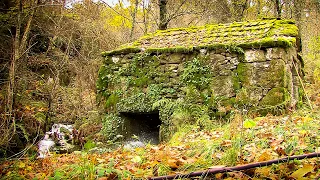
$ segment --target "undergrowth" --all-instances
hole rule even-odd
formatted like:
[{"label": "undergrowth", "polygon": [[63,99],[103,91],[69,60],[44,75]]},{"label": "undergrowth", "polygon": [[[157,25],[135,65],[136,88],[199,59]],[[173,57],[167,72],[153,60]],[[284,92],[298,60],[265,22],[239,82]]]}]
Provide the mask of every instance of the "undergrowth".
[{"label": "undergrowth", "polygon": [[[6,161],[1,164],[1,173],[2,179],[95,179],[101,178],[134,179],[144,179],[148,177],[166,175],[180,173],[189,173],[195,171],[224,166],[233,166],[276,159],[288,156],[298,155],[320,151],[320,138],[319,134],[320,124],[319,113],[315,112],[307,112],[300,110],[294,114],[285,116],[271,116],[251,118],[245,115],[235,114],[230,122],[222,121],[213,122],[210,129],[201,129],[198,125],[194,124],[180,125],[177,131],[167,143],[156,145],[152,145],[148,144],[144,147],[128,149],[121,147],[111,152],[99,153],[74,152],[68,155],[52,155],[51,157],[41,160],[36,160],[26,159],[18,161]],[[320,162],[318,158],[313,158],[300,161],[292,161],[285,163],[238,172],[226,173],[222,173],[211,176],[205,178],[228,179],[263,179],[271,177],[275,179],[308,179],[317,177],[320,173]]]}]

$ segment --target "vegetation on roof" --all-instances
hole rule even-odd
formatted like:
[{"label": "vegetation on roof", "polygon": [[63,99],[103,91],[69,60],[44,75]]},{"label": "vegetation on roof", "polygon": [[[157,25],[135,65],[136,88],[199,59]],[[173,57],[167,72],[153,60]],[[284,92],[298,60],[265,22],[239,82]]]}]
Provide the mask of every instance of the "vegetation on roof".
[{"label": "vegetation on roof", "polygon": [[237,22],[226,24],[214,24],[196,27],[170,29],[166,30],[159,30],[152,34],[147,34],[131,44],[123,46],[118,49],[112,51],[104,52],[102,56],[108,56],[120,54],[134,53],[146,50],[148,52],[187,52],[201,48],[211,47],[230,48],[228,47],[248,48],[271,47],[277,46],[286,47],[294,46],[296,42],[296,37],[298,34],[298,29],[293,20],[284,20],[268,19],[268,20]]}]

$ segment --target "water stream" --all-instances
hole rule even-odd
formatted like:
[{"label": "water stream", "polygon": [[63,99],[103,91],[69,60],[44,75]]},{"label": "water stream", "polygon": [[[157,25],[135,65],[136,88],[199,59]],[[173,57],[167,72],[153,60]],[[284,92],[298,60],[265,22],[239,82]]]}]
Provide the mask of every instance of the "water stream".
[{"label": "water stream", "polygon": [[72,142],[73,138],[73,131],[74,129],[72,125],[56,124],[54,124],[49,132],[46,132],[45,135],[42,140],[39,141],[38,146],[38,158],[44,158],[50,155],[51,152],[64,153],[71,152],[75,147]]}]

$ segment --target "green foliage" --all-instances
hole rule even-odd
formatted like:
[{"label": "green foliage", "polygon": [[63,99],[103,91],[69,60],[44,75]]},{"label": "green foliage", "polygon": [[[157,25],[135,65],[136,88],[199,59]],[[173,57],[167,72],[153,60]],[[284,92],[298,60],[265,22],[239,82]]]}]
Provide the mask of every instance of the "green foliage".
[{"label": "green foliage", "polygon": [[110,94],[108,90],[109,78],[110,80],[109,74],[111,73],[109,68],[105,65],[102,65],[100,68],[100,69],[98,73],[97,88],[97,92],[100,96],[105,97],[105,98],[109,96]]},{"label": "green foliage", "polygon": [[250,119],[248,119],[244,121],[243,126],[243,127],[248,129],[251,128],[255,127],[256,126],[256,122]]},{"label": "green foliage", "polygon": [[114,140],[114,139],[118,134],[122,127],[122,125],[124,122],[124,120],[119,116],[116,114],[110,113],[106,115],[102,121],[102,125],[101,132],[108,140]]},{"label": "green foliage", "polygon": [[144,93],[136,93],[126,98],[121,99],[117,105],[117,107],[116,107],[119,112],[151,112],[152,110],[151,111],[153,101],[150,100],[148,96]]},{"label": "green foliage", "polygon": [[195,58],[191,61],[189,61],[184,64],[185,67],[182,75],[181,76],[181,80],[184,84],[189,85],[193,85],[199,89],[200,90],[201,90],[207,87],[210,82],[212,75],[210,67],[203,62],[205,61]]},{"label": "green foliage", "polygon": [[111,158],[105,163],[101,163],[98,165],[95,164],[97,163],[88,158],[88,154],[82,152],[81,157],[81,163],[71,164],[69,164],[61,168],[56,169],[52,177],[48,178],[51,180],[66,179],[64,180],[71,179],[93,179],[100,178],[108,176],[113,176],[114,178],[121,179],[127,178],[131,176],[131,173],[128,171],[120,171],[114,168],[114,163],[115,163],[113,158]]},{"label": "green foliage", "polygon": [[124,46],[120,48],[115,50],[103,52],[100,54],[104,57],[116,55],[118,55],[132,53],[138,53],[142,50],[140,48],[127,46]]},{"label": "green foliage", "polygon": [[85,151],[88,151],[93,148],[96,147],[96,143],[95,145],[94,141],[90,140],[88,140],[84,145],[83,147]]},{"label": "green foliage", "polygon": [[111,94],[108,98],[106,102],[106,103],[105,107],[108,108],[113,107],[118,103],[119,99],[122,94],[123,93],[119,90],[117,90]]}]

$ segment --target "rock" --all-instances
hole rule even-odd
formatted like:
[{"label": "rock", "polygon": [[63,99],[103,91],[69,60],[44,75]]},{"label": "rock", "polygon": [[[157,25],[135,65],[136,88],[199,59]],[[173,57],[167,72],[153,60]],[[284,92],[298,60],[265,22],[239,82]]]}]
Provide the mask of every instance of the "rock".
[{"label": "rock", "polygon": [[287,90],[284,88],[278,87],[270,90],[267,94],[261,101],[259,105],[266,106],[266,105],[271,106],[275,106],[280,104],[283,103],[289,99],[289,95]]},{"label": "rock", "polygon": [[240,80],[242,84],[244,87],[248,87],[257,86],[266,88],[281,87],[286,87],[287,84],[286,79],[287,70],[284,61],[280,60],[274,60],[270,61],[257,63],[240,63],[237,68],[237,72]]},{"label": "rock", "polygon": [[116,56],[112,57],[112,58],[113,63],[117,64],[115,63],[119,62],[120,58],[118,57],[114,57]]},{"label": "rock", "polygon": [[265,52],[262,50],[246,50],[244,56],[244,62],[252,63],[253,62],[261,62],[266,61]]},{"label": "rock", "polygon": [[223,64],[227,62],[226,58],[224,58],[226,57],[220,54],[209,54],[209,56],[211,64]]},{"label": "rock", "polygon": [[73,138],[73,130],[74,130],[72,125],[56,124],[55,123],[52,127],[51,131],[47,132],[46,133],[44,137],[38,144],[38,151],[39,155],[38,158],[44,158],[50,155],[50,151],[54,151],[58,153],[67,153],[72,152],[77,149],[79,148],[71,143]]},{"label": "rock", "polygon": [[205,56],[207,52],[207,50],[205,49],[200,49],[200,54],[201,56]]},{"label": "rock", "polygon": [[286,58],[286,53],[284,49],[282,48],[268,48],[267,51],[266,55],[266,59],[270,61],[270,60],[277,59],[286,59],[285,56]]},{"label": "rock", "polygon": [[231,97],[235,96],[235,92],[233,84],[233,80],[232,76],[216,76],[218,77],[214,77],[210,86],[214,93],[214,94],[218,96]]},{"label": "rock", "polygon": [[230,63],[236,65],[240,64],[239,63],[238,58],[236,57],[232,58],[231,57]]}]

